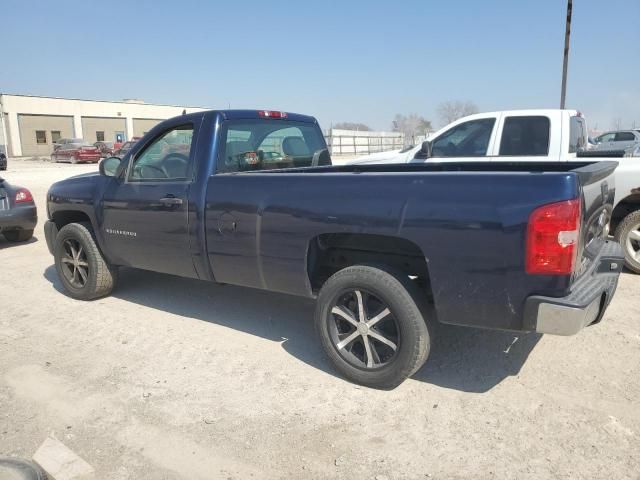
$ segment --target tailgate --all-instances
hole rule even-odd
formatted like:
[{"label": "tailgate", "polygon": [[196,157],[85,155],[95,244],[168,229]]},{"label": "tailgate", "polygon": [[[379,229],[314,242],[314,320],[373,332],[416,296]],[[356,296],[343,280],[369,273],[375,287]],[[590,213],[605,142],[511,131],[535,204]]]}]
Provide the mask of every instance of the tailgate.
[{"label": "tailgate", "polygon": [[582,225],[575,276],[575,280],[588,271],[594,260],[602,249],[608,236],[608,227],[612,212],[615,192],[615,170],[618,164],[614,161],[603,161],[584,166],[573,170],[578,176],[580,182],[583,201],[582,218]]}]

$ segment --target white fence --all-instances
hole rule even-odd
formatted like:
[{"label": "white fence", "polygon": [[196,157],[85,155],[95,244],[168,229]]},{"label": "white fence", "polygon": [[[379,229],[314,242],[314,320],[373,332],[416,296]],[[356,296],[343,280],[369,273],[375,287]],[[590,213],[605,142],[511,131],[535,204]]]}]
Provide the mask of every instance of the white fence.
[{"label": "white fence", "polygon": [[401,149],[404,147],[404,134],[397,132],[369,131],[363,131],[336,129],[329,129],[325,134],[325,138],[330,151],[332,155],[365,155],[378,152]]}]

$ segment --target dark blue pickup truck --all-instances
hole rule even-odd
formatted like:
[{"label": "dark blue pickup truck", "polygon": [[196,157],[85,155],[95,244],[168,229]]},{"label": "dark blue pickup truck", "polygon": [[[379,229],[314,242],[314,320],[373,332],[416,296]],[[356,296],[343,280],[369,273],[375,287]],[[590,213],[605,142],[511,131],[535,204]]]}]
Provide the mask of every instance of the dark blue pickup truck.
[{"label": "dark blue pickup truck", "polygon": [[619,245],[606,239],[614,192],[615,162],[484,162],[333,166],[319,125],[313,117],[269,111],[211,111],[185,115],[162,122],[140,140],[124,158],[106,158],[100,165],[100,173],[78,176],[54,184],[48,191],[46,236],[61,281],[70,297],[87,300],[109,294],[116,283],[119,265],[217,282],[317,298],[315,321],[323,347],[338,370],[352,381],[379,388],[393,388],[415,372],[428,358],[435,322],[490,328],[569,335],[599,321],[612,298],[624,260]]}]

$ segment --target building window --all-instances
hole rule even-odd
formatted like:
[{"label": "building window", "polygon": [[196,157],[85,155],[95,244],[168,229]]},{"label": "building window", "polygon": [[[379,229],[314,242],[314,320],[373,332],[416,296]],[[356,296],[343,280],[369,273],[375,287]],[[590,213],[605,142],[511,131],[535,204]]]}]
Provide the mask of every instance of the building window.
[{"label": "building window", "polygon": [[39,144],[45,144],[47,143],[46,136],[46,131],[36,130],[36,143]]},{"label": "building window", "polygon": [[61,131],[51,131],[51,139],[52,143],[56,143],[61,137]]},{"label": "building window", "polygon": [[104,141],[105,137],[105,132],[103,131],[96,131],[96,141]]}]

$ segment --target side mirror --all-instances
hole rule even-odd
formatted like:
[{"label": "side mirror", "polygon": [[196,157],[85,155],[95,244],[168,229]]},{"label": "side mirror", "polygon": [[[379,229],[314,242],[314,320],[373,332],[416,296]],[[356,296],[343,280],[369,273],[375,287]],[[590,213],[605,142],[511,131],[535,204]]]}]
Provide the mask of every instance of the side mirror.
[{"label": "side mirror", "polygon": [[119,157],[109,157],[102,160],[99,164],[99,171],[101,175],[107,176],[111,176],[111,177],[115,176],[119,166],[120,166],[121,160]]},{"label": "side mirror", "polygon": [[416,153],[415,158],[420,159],[427,159],[431,157],[432,155],[432,144],[430,141],[426,140],[422,143],[421,149]]}]

